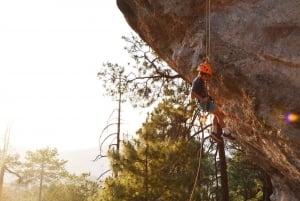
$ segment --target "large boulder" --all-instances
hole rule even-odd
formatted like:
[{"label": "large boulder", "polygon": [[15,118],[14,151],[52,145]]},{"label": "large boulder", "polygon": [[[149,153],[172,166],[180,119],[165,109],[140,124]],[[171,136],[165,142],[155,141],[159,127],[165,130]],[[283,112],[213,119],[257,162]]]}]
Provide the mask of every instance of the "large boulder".
[{"label": "large boulder", "polygon": [[[186,80],[191,83],[197,73],[196,68],[208,53],[214,69],[214,77],[210,84],[210,91],[219,106],[227,117],[226,119],[230,128],[237,135],[237,142],[257,164],[261,166],[270,176],[273,188],[273,193],[271,197],[272,201],[293,201],[300,200],[300,130],[299,123],[289,123],[284,119],[287,113],[300,111],[300,0],[219,0],[211,1],[210,34],[206,34],[206,0],[117,0],[118,6],[129,24],[140,36],[146,42],[176,71]],[[210,40],[210,51],[206,51],[206,42]]]}]

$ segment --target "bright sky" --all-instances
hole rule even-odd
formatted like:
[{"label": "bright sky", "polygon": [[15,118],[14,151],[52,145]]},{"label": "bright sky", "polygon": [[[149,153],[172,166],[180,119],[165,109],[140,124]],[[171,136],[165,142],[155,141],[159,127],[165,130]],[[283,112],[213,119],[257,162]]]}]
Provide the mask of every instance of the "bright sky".
[{"label": "bright sky", "polygon": [[[79,149],[97,146],[99,136],[106,123],[110,114],[117,105],[108,97],[103,97],[104,91],[101,83],[97,77],[98,72],[104,62],[109,61],[115,63],[120,63],[130,56],[122,48],[126,45],[120,36],[124,35],[129,36],[131,30],[116,5],[116,1],[110,0],[6,0],[0,2],[0,144],[2,148],[3,135],[7,126],[11,127],[10,145],[14,147],[20,146],[34,148],[55,147],[61,150]],[[137,129],[136,125],[126,119],[125,125],[133,131]],[[129,113],[134,115],[131,120],[135,121],[139,113],[134,114],[131,108]]]}]

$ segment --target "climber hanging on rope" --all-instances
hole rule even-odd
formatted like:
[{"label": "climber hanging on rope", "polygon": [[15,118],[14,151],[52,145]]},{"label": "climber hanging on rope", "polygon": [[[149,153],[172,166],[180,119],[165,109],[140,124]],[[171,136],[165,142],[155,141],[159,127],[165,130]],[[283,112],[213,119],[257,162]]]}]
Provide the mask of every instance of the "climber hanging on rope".
[{"label": "climber hanging on rope", "polygon": [[[217,117],[217,121],[221,127],[223,131],[222,136],[225,139],[229,139],[233,140],[234,138],[226,126],[223,120],[223,114],[222,112],[218,110],[217,106],[214,104],[213,99],[209,96],[207,88],[207,83],[212,77],[212,68],[207,59],[202,63],[199,66],[197,70],[199,71],[198,75],[194,80],[192,86],[192,90],[191,95],[192,97],[197,99],[197,103],[199,108],[202,110],[206,111],[213,114],[216,119]],[[212,136],[216,136],[217,134],[217,126],[213,126]]]}]

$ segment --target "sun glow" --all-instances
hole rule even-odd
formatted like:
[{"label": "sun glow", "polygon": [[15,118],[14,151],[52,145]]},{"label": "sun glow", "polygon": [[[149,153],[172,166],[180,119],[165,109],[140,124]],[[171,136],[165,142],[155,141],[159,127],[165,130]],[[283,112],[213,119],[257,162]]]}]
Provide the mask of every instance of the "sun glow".
[{"label": "sun glow", "polygon": [[123,35],[128,35],[131,31],[122,14],[118,9],[115,1],[74,1],[70,0],[52,1],[40,1],[32,0],[26,1],[15,0],[11,1],[0,1],[0,130],[0,138],[8,125],[11,127],[11,136],[10,145],[15,146],[24,146],[34,148],[40,148],[46,146],[51,146],[64,149],[76,149],[88,147],[96,147],[100,130],[104,127],[109,114],[118,105],[111,101],[109,97],[103,98],[104,91],[97,75],[104,62],[121,62],[127,59],[128,55],[123,49],[125,44],[121,37]]},{"label": "sun glow", "polygon": [[295,113],[288,113],[286,116],[286,121],[289,123],[295,123],[300,121],[300,119],[299,114]]}]

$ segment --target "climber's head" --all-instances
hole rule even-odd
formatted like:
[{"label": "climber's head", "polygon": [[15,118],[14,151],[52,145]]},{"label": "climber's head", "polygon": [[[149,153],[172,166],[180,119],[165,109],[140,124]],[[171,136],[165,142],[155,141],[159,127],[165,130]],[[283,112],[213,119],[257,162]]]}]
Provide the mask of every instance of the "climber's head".
[{"label": "climber's head", "polygon": [[199,65],[198,70],[201,76],[203,77],[207,77],[207,79],[210,79],[212,75],[212,70],[211,65],[207,62],[209,61],[206,61],[204,62]]}]

